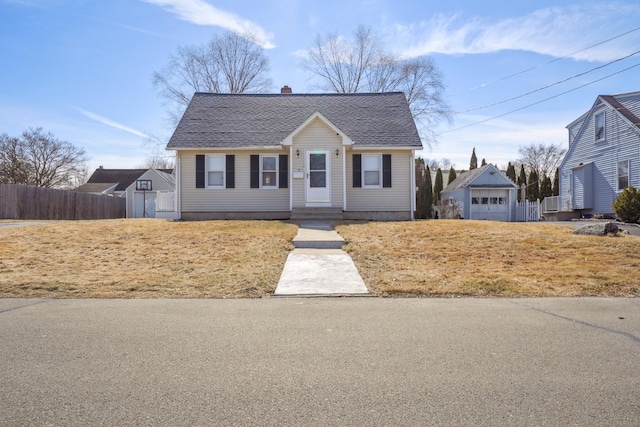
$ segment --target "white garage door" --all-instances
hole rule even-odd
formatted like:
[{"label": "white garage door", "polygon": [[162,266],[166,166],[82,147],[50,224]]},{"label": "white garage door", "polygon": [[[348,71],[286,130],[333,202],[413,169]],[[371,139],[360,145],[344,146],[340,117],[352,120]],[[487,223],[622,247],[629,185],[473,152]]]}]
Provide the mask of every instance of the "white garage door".
[{"label": "white garage door", "polygon": [[509,221],[509,209],[508,190],[496,189],[479,189],[475,190],[471,190],[471,219],[503,221]]}]

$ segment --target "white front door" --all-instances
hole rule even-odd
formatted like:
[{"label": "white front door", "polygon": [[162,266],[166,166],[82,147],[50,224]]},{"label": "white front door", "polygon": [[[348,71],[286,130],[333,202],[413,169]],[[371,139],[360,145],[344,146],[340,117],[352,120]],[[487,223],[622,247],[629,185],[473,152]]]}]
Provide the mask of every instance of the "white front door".
[{"label": "white front door", "polygon": [[327,150],[308,150],[306,153],[305,181],[306,193],[306,206],[331,206],[330,175],[330,152]]}]

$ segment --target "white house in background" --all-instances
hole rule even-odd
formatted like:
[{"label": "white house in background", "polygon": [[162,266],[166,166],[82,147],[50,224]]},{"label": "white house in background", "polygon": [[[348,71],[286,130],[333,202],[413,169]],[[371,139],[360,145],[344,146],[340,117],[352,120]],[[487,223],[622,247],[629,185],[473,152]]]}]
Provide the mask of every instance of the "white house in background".
[{"label": "white house in background", "polygon": [[462,173],[441,192],[441,200],[451,206],[453,201],[457,205],[459,217],[466,219],[506,221],[516,221],[517,185],[492,164],[487,165]]},{"label": "white house in background", "polygon": [[[126,210],[127,218],[167,218],[176,219],[175,200],[174,194],[175,188],[175,180],[173,175],[160,170],[148,169],[126,188],[125,192],[127,201],[126,206]],[[146,190],[141,189],[145,186],[138,185],[141,180],[148,186]]]},{"label": "white house in background", "polygon": [[640,91],[613,95],[599,95],[591,109],[567,126],[569,133],[569,149],[559,168],[559,194],[557,208],[560,212],[575,211],[585,215],[613,213],[612,204],[620,192],[630,185],[640,189]]}]

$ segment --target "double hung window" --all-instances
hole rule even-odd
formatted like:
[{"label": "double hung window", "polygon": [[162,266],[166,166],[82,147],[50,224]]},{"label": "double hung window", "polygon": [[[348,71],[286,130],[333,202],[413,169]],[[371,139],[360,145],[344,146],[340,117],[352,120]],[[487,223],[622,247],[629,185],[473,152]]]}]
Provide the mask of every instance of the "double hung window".
[{"label": "double hung window", "polygon": [[278,188],[277,178],[278,176],[278,159],[277,155],[263,155],[261,158],[261,188]]},{"label": "double hung window", "polygon": [[209,155],[207,158],[207,187],[212,188],[225,188],[225,155]]},{"label": "double hung window", "polygon": [[605,112],[601,112],[595,115],[595,140],[596,142],[605,140]]},{"label": "double hung window", "polygon": [[381,164],[381,155],[363,155],[362,158],[363,168],[362,166],[363,180],[363,187],[374,187],[378,188],[381,187],[382,178],[381,177],[382,173]]},{"label": "double hung window", "polygon": [[618,191],[622,191],[629,186],[629,160],[624,160],[626,161],[621,161],[617,163],[618,187]]}]

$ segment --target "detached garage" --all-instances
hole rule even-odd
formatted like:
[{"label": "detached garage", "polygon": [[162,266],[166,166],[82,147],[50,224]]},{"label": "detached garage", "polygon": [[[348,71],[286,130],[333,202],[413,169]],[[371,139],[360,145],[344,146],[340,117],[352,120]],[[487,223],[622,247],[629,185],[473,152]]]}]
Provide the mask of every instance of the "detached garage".
[{"label": "detached garage", "polygon": [[[441,193],[441,199],[447,206],[456,206],[460,217],[467,219],[503,221],[515,221],[515,207],[517,199],[517,186],[492,164],[463,173],[447,186]],[[441,214],[441,218],[447,216]]]},{"label": "detached garage", "polygon": [[127,218],[176,218],[175,199],[175,181],[173,175],[164,172],[159,170],[149,169],[139,177],[126,188],[127,208]]}]

